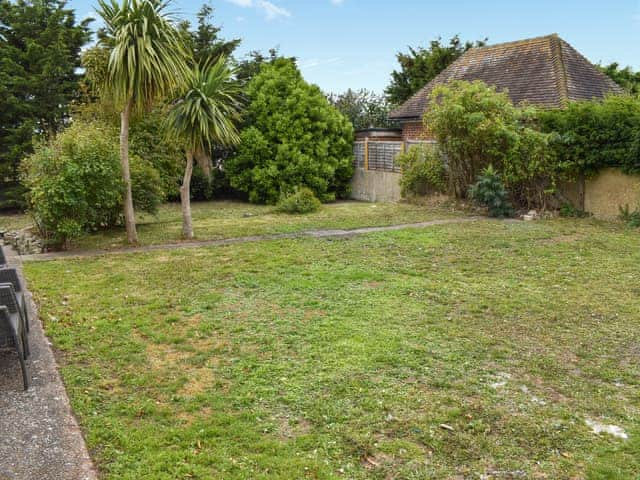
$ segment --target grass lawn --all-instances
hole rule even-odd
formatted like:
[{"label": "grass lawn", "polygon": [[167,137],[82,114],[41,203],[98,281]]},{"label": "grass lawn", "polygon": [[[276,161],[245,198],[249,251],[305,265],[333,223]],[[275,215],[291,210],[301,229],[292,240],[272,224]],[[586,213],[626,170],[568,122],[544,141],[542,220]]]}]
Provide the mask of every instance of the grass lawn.
[{"label": "grass lawn", "polygon": [[[104,479],[392,479],[461,478],[637,479],[640,472],[640,234],[618,226],[586,220],[555,220],[530,223],[481,222],[375,234],[340,240],[302,239],[25,264],[27,276],[38,301],[48,334],[61,354],[61,369],[74,408]],[[585,419],[621,426],[629,436],[627,441],[590,431]],[[224,229],[198,211],[201,235],[224,234]],[[320,224],[317,215],[303,221]]]},{"label": "grass lawn", "polygon": [[28,215],[12,213],[8,213],[0,212],[0,230],[15,230],[25,228],[31,226],[33,223]]},{"label": "grass lawn", "polygon": [[[320,211],[306,215],[289,215],[275,212],[274,207],[229,201],[215,201],[192,203],[192,214],[196,239],[202,240],[232,238],[242,236],[294,232],[306,230],[330,228],[345,229],[372,226],[383,226],[401,223],[412,223],[463,215],[460,211],[445,206],[437,208],[432,206],[426,207],[400,203],[388,203],[340,202],[323,205]],[[142,214],[138,216],[138,230],[140,244],[147,245],[180,242],[182,231],[182,217],[179,203],[169,203],[163,205],[156,216]],[[86,236],[74,242],[72,249],[106,249],[126,246],[126,234],[123,227]],[[30,224],[29,218],[24,215],[0,215],[0,228],[22,228]]]}]

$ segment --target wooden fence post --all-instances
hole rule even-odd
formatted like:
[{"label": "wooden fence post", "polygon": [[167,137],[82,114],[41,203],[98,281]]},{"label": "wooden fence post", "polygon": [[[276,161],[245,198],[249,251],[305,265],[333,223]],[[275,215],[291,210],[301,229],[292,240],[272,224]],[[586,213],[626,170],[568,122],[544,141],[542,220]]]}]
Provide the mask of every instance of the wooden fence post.
[{"label": "wooden fence post", "polygon": [[368,147],[369,139],[367,138],[365,138],[364,149],[364,169],[367,170],[368,170],[369,158],[369,145]]}]

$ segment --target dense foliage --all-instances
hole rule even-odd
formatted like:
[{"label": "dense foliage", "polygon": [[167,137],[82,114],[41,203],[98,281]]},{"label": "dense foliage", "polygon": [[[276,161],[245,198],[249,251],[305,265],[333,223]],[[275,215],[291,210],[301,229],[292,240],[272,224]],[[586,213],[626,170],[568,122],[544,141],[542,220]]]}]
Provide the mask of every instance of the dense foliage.
[{"label": "dense foliage", "polygon": [[556,133],[553,145],[558,159],[558,165],[569,173],[593,174],[605,167],[620,167],[625,173],[640,173],[640,99],[630,96],[611,96],[602,101],[582,102],[571,103],[565,109],[543,111],[539,114],[542,127],[545,131]]},{"label": "dense foliage", "polygon": [[489,216],[500,218],[513,216],[514,210],[509,200],[509,196],[504,184],[500,176],[490,164],[482,172],[478,177],[477,182],[470,187],[469,192],[469,197],[479,205],[487,208]]},{"label": "dense foliage", "polygon": [[66,2],[45,0],[19,1],[0,0],[0,189],[6,188],[2,185],[5,181],[14,182],[18,179],[18,168],[21,158],[32,150],[32,137],[48,138],[57,133],[68,119],[70,102],[78,95],[78,73],[80,48],[91,38],[88,27],[91,20],[77,22],[73,10],[66,8]]},{"label": "dense foliage", "polygon": [[628,66],[623,68],[616,62],[615,62],[608,65],[600,67],[601,71],[607,75],[630,94],[635,95],[640,94],[640,71],[634,72],[632,68]]},{"label": "dense foliage", "polygon": [[161,107],[134,118],[130,127],[129,147],[132,154],[140,157],[151,163],[160,176],[160,184],[169,199],[173,200],[179,198],[179,187],[182,175],[182,165],[184,154],[176,143],[167,136],[163,126],[164,117],[166,112]]},{"label": "dense foliage", "polygon": [[405,152],[398,155],[395,160],[398,165],[402,168],[402,176],[400,182],[402,196],[406,198],[434,193],[444,193],[447,187],[446,172],[442,156],[436,146],[418,145],[411,147]]},{"label": "dense foliage", "polygon": [[[121,222],[121,209],[124,187],[119,171],[118,146],[113,140],[114,132],[110,127],[96,123],[75,122],[71,127],[57,136],[55,140],[39,145],[34,153],[23,161],[23,180],[29,191],[29,209],[43,238],[54,244],[62,244],[84,232],[113,226]],[[132,156],[132,179],[136,208],[154,214],[163,197],[158,175],[152,166],[137,156]]]},{"label": "dense foliage", "polygon": [[388,117],[391,107],[385,97],[376,93],[365,89],[357,90],[348,89],[347,91],[341,94],[330,94],[327,99],[344,115],[350,120],[355,130],[361,130],[369,128],[388,128],[397,126],[394,122],[390,121]]},{"label": "dense foliage", "polygon": [[399,52],[395,55],[401,68],[392,72],[391,81],[385,92],[390,103],[399,105],[403,103],[457,59],[470,48],[484,45],[487,40],[472,42],[464,42],[464,44],[457,35],[450,39],[448,43],[443,43],[441,38],[433,39],[427,48],[421,47],[416,48],[410,47],[408,53]]},{"label": "dense foliage", "polygon": [[495,88],[478,81],[472,83],[458,81],[435,88],[432,94],[432,105],[425,117],[425,124],[436,137],[439,147],[446,156],[450,189],[456,196],[465,197],[468,187],[485,167],[492,165],[505,176],[505,180],[510,188],[522,191],[529,203],[534,201],[540,190],[548,187],[546,179],[554,173],[554,159],[548,150],[549,136],[534,129],[531,124],[536,120],[532,110],[514,108],[506,92],[498,93]]},{"label": "dense foliage", "polygon": [[329,103],[318,87],[306,83],[293,61],[285,59],[279,59],[263,65],[260,73],[246,86],[249,102],[245,114],[249,126],[242,131],[237,155],[226,162],[225,170],[233,187],[247,193],[251,202],[275,204],[283,193],[297,186],[305,186],[311,189],[321,201],[330,201],[347,194],[352,173],[352,153],[353,129],[348,120]]},{"label": "dense foliage", "polygon": [[314,194],[313,191],[306,187],[299,187],[301,188],[296,188],[288,194],[283,194],[277,204],[277,210],[280,212],[292,214],[303,214],[315,212],[320,209],[321,203]]}]

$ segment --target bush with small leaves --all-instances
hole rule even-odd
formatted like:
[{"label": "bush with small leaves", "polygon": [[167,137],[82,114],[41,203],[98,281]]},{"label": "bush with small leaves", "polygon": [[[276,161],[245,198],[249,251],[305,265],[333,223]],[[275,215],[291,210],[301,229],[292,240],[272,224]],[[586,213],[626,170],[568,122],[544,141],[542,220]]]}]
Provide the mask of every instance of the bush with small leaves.
[{"label": "bush with small leaves", "polygon": [[446,174],[444,163],[441,155],[437,147],[430,145],[411,146],[408,151],[402,153],[397,156],[395,161],[402,169],[402,176],[400,182],[402,197],[408,197],[426,195],[434,193],[444,193],[447,187]]},{"label": "bush with small leaves", "polygon": [[482,174],[478,176],[478,181],[469,188],[469,197],[479,205],[487,208],[489,216],[500,218],[514,216],[514,211],[512,206],[508,199],[508,195],[504,185],[500,176],[490,164],[489,166],[482,170]]},{"label": "bush with small leaves", "polygon": [[290,195],[282,195],[276,207],[277,211],[284,213],[295,214],[304,214],[317,211],[321,206],[320,200],[318,200],[313,191],[306,187],[298,187]]},{"label": "bush with small leaves", "polygon": [[[120,167],[116,132],[99,122],[82,122],[78,121],[47,144],[41,144],[22,162],[22,180],[28,191],[27,197],[30,213],[33,217],[41,235],[49,245],[63,246],[71,239],[87,232],[110,227],[121,223],[124,188]],[[158,174],[149,163],[134,155],[130,158],[134,201],[137,209],[154,214],[164,197]]]}]

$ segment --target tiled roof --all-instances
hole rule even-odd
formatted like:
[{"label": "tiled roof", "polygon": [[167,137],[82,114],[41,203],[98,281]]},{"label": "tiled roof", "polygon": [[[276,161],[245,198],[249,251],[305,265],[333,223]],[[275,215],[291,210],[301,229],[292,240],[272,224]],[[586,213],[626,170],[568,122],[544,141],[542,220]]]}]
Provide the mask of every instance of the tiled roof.
[{"label": "tiled roof", "polygon": [[622,89],[593,65],[570,45],[555,34],[546,36],[489,46],[473,48],[466,52],[400,107],[390,113],[390,119],[417,119],[423,116],[432,90],[437,85],[454,80],[464,80],[468,81],[481,80],[501,91],[507,90],[514,104],[525,103],[550,108],[563,106],[567,101],[586,100],[603,97],[608,93],[622,93]]}]

